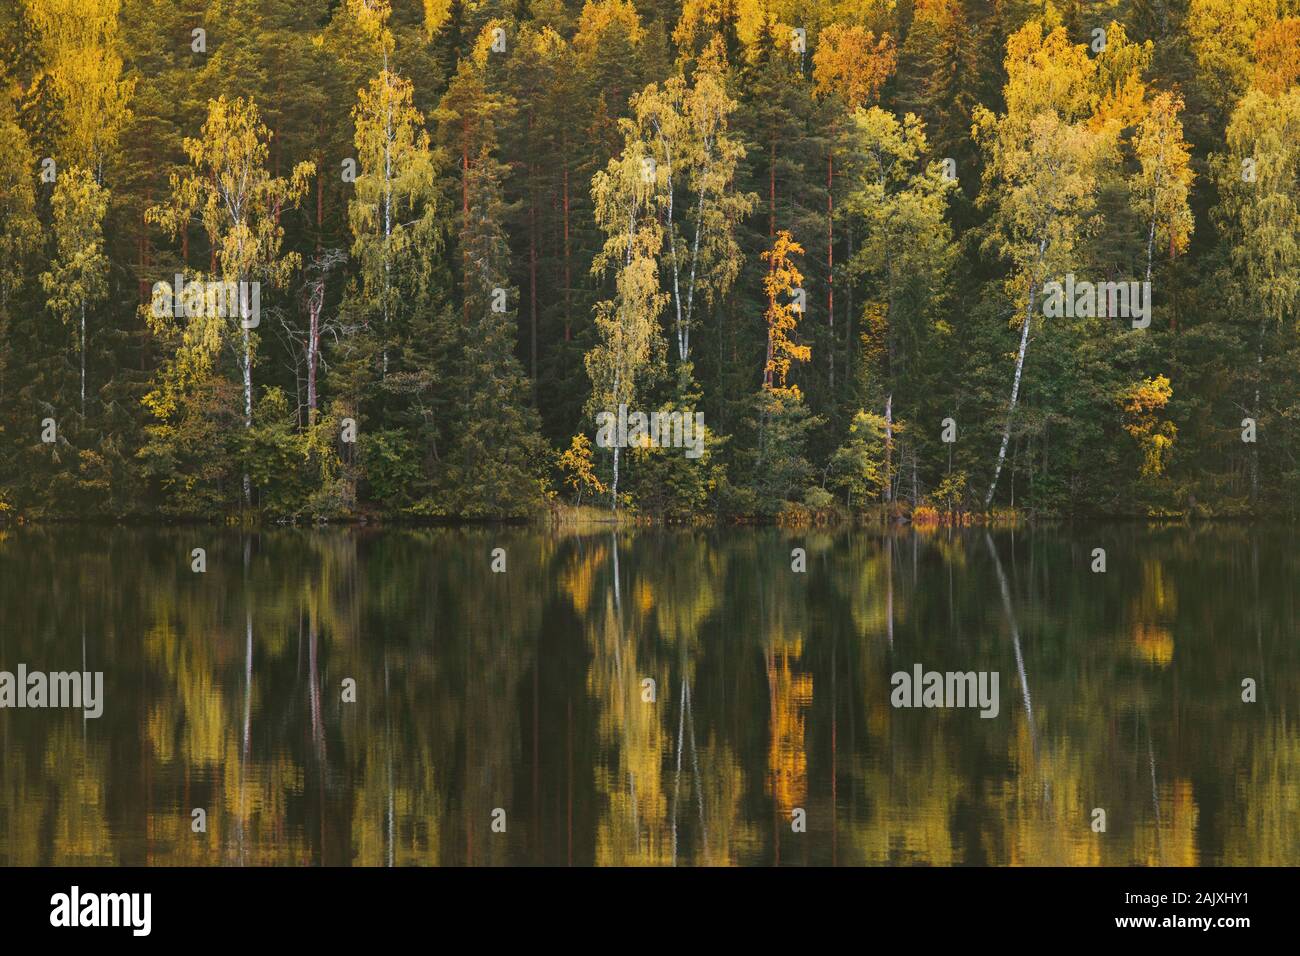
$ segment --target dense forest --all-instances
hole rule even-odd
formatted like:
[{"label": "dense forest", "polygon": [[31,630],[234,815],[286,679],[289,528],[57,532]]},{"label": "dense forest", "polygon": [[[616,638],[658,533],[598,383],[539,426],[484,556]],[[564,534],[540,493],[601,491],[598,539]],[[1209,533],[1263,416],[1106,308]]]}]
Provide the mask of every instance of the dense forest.
[{"label": "dense forest", "polygon": [[[380,516],[420,519],[516,517],[576,504],[667,518],[761,519],[877,513],[940,521],[956,515],[1293,515],[1300,485],[1300,3],[1295,0],[514,0],[0,0],[0,520],[75,516],[303,520]],[[694,450],[667,426],[641,435],[636,416],[704,425]]]}]

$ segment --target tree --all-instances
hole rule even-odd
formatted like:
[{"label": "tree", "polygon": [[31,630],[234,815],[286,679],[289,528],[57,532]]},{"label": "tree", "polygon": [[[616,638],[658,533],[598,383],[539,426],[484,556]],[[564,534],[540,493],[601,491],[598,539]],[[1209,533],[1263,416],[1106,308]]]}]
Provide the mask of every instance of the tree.
[{"label": "tree", "polygon": [[[632,100],[640,135],[646,140],[656,179],[656,201],[663,212],[668,249],[667,271],[671,277],[677,357],[682,364],[691,361],[690,341],[697,290],[710,308],[730,289],[740,270],[740,251],[734,236],[736,224],[751,211],[758,198],[752,194],[738,194],[733,186],[737,164],[745,155],[744,147],[728,133],[729,117],[738,104],[726,93],[721,44],[714,42],[702,53],[690,86],[682,75],[674,76],[662,86],[653,83]],[[685,185],[688,220],[686,230],[679,230],[675,198]]]},{"label": "tree", "polygon": [[[215,272],[222,282],[234,282],[242,291],[247,283],[267,279],[271,284],[284,284],[301,261],[297,253],[279,253],[284,231],[278,219],[282,207],[296,203],[305,193],[315,166],[311,162],[298,163],[288,179],[272,176],[266,169],[269,132],[261,122],[256,105],[241,98],[228,102],[224,96],[209,102],[207,118],[199,138],[185,138],[185,150],[193,169],[185,175],[171,175],[172,202],[150,208],[146,218],[175,237],[184,232],[192,218],[198,217],[212,247]],[[244,428],[252,427],[253,401],[252,369],[255,359],[254,319],[248,316],[203,314],[191,317],[183,338],[186,361],[208,366],[224,338],[229,335],[238,319],[243,390]],[[174,406],[157,391],[150,403],[156,414],[168,414]],[[246,472],[243,478],[244,501],[251,504],[251,483]]]},{"label": "tree", "polygon": [[974,117],[975,133],[987,157],[980,203],[993,211],[985,247],[1008,258],[1012,264],[1006,287],[1011,300],[1024,302],[1013,379],[1000,446],[984,504],[986,509],[992,504],[1010,440],[1039,290],[1048,277],[1063,273],[1086,227],[1096,201],[1098,168],[1107,152],[1114,149],[1114,127],[1108,124],[1095,131],[1088,124],[1096,63],[1087,56],[1087,46],[1071,44],[1062,26],[1046,32],[1038,21],[1030,21],[1008,40],[1005,64],[1008,78],[1005,90],[1006,112],[998,116],[981,106]]},{"label": "tree", "polygon": [[[1226,133],[1227,153],[1217,158],[1216,168],[1221,200],[1216,216],[1229,241],[1229,256],[1237,278],[1233,298],[1253,314],[1258,324],[1252,414],[1258,419],[1262,412],[1261,401],[1266,335],[1290,318],[1294,320],[1300,297],[1300,88],[1275,97],[1258,90],[1249,91],[1234,111]],[[1259,486],[1258,443],[1251,445],[1251,502],[1258,500]]]},{"label": "tree", "polygon": [[[808,361],[811,353],[810,347],[796,344],[792,337],[798,325],[799,314],[804,308],[793,299],[804,278],[791,257],[805,251],[786,229],[778,233],[771,249],[763,252],[762,258],[770,266],[764,280],[764,290],[768,303],[765,318],[767,330],[767,348],[763,374],[763,388],[770,390],[787,390],[786,379],[793,361]],[[797,396],[797,386],[792,386],[793,391]]]},{"label": "tree", "polygon": [[63,172],[54,193],[52,204],[56,257],[49,270],[41,275],[42,286],[47,295],[47,307],[67,325],[79,318],[80,400],[81,416],[85,417],[86,375],[87,309],[105,300],[108,290],[107,276],[109,263],[104,251],[103,223],[107,208],[107,191],[97,184],[90,171],[81,167],[74,167]]},{"label": "tree", "polygon": [[883,361],[879,377],[884,394],[871,397],[883,401],[885,428],[885,501],[891,501],[894,469],[895,390],[906,389],[908,414],[917,415],[916,403],[926,394],[922,363],[927,348],[930,325],[938,318],[957,252],[946,217],[948,197],[957,185],[943,175],[938,163],[923,163],[929,147],[919,120],[910,113],[901,122],[888,112],[875,107],[855,112],[849,140],[859,159],[859,170],[847,203],[848,214],[860,227],[862,238],[859,250],[849,265],[850,275],[870,280],[864,307],[868,334],[882,339],[878,353]]},{"label": "tree", "polygon": [[1163,374],[1126,387],[1117,397],[1126,417],[1125,431],[1137,441],[1143,457],[1140,473],[1143,478],[1158,478],[1166,472],[1169,454],[1177,435],[1177,426],[1169,421],[1161,421],[1158,416],[1166,407],[1173,393],[1169,379]]},{"label": "tree", "polygon": [[1290,16],[1276,21],[1258,31],[1254,40],[1255,70],[1253,84],[1256,88],[1273,95],[1281,94],[1300,80],[1300,17]]},{"label": "tree", "polygon": [[1156,240],[1169,249],[1171,258],[1186,249],[1194,225],[1188,197],[1194,176],[1189,164],[1189,146],[1183,139],[1179,114],[1182,109],[1182,99],[1175,94],[1163,92],[1152,99],[1134,138],[1134,145],[1140,168],[1129,180],[1136,205],[1142,206],[1148,224],[1146,282],[1150,282]]},{"label": "tree", "polygon": [[123,62],[118,48],[121,0],[26,0],[27,14],[39,33],[44,70],[36,82],[47,81],[59,108],[61,158],[65,166],[80,166],[92,172],[96,184],[102,184],[104,163],[117,145],[119,135],[131,116],[128,106],[135,83],[133,79],[121,79]]},{"label": "tree", "polygon": [[[832,23],[819,35],[814,59],[814,76],[817,93],[822,97],[835,96],[851,114],[873,101],[896,67],[897,57],[892,38],[887,34],[877,40],[872,32],[856,25],[846,26]],[[836,142],[840,126],[831,133],[831,143],[827,153],[826,200],[827,319],[831,346],[828,351],[830,389],[834,390],[835,329],[834,324],[834,197]]]},{"label": "tree", "polygon": [[358,307],[363,314],[378,316],[382,375],[388,375],[391,349],[407,330],[399,325],[428,283],[440,240],[438,195],[435,183],[441,158],[431,149],[422,114],[414,107],[412,82],[385,69],[360,92],[353,113],[358,168],[354,197],[349,203],[349,222],[353,236],[352,255],[359,265],[363,298]]},{"label": "tree", "polygon": [[604,493],[607,489],[596,474],[594,461],[591,450],[591,441],[585,433],[579,433],[572,438],[570,446],[558,458],[558,465],[563,475],[564,484],[573,489],[575,496],[575,504],[580,505],[584,494],[590,493],[593,497]]},{"label": "tree", "polygon": [[[592,179],[592,194],[597,222],[607,238],[591,269],[598,277],[614,272],[614,296],[596,303],[594,322],[598,342],[587,352],[585,362],[593,387],[589,408],[591,412],[607,411],[617,415],[620,405],[632,405],[647,379],[653,378],[662,359],[664,345],[657,321],[669,297],[660,291],[658,259],[663,243],[663,229],[654,211],[655,175],[646,173],[653,158],[632,122],[622,122],[626,140],[625,150]],[[610,486],[611,510],[617,510],[620,449],[617,443],[613,450],[613,479]]]},{"label": "tree", "polygon": [[[36,198],[31,171],[36,164],[26,133],[16,121],[9,91],[0,91],[0,402],[6,399],[6,374],[11,358],[10,325],[16,297],[22,288],[29,258],[39,245],[41,236],[40,223],[36,214]],[[4,72],[0,69],[0,81],[4,80]]]},{"label": "tree", "polygon": [[880,415],[859,409],[850,425],[848,437],[832,456],[828,466],[831,485],[845,491],[846,507],[853,508],[854,498],[863,501],[887,488],[888,473],[885,461],[886,435],[893,424]]},{"label": "tree", "polygon": [[455,514],[499,517],[523,514],[540,501],[542,484],[539,473],[546,453],[540,434],[540,419],[529,401],[529,384],[514,351],[517,329],[518,289],[509,283],[510,253],[504,230],[505,208],[502,187],[505,169],[492,153],[493,138],[484,136],[475,155],[462,167],[462,189],[466,213],[459,238],[465,271],[462,280],[465,310],[470,320],[463,331],[464,347],[456,378],[460,414],[449,460],[446,498],[457,503]]}]

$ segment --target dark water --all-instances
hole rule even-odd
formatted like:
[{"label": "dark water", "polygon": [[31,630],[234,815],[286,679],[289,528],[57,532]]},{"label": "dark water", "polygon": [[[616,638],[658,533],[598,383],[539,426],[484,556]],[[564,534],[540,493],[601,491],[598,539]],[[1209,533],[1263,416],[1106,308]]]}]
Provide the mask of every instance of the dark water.
[{"label": "dark water", "polygon": [[[89,720],[77,709],[0,709],[0,863],[7,864],[1083,864],[1300,864],[1300,650],[1296,596],[1300,549],[1288,531],[1234,527],[1199,530],[1119,527],[1001,532],[966,531],[892,535],[766,530],[555,534],[524,530],[264,532],[13,528],[0,534],[0,669],[103,671],[104,715]],[[926,670],[999,672],[1000,712],[988,720],[973,709],[894,709],[889,675],[921,663]],[[791,548],[807,549],[807,573],[791,572]],[[1092,548],[1106,548],[1107,573],[1092,573]],[[190,571],[194,547],[206,548],[207,573]],[[506,549],[506,573],[491,572],[492,550]],[[1257,702],[1242,702],[1242,679],[1257,681]],[[192,809],[206,810],[207,832],[192,832]],[[792,831],[795,808],[803,809],[807,832]],[[355,703],[342,700],[346,678],[355,680]],[[1093,832],[1096,808],[1105,810],[1105,832]]]}]

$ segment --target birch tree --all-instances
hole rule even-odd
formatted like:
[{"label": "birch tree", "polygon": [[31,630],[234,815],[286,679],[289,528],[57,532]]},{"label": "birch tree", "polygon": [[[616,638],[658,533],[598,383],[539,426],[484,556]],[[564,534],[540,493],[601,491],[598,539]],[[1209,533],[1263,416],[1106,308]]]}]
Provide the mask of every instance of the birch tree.
[{"label": "birch tree", "polygon": [[[269,130],[261,123],[255,103],[239,98],[228,100],[223,96],[208,103],[208,113],[199,138],[185,138],[184,147],[191,169],[171,175],[171,202],[149,208],[145,218],[173,236],[180,236],[196,218],[204,230],[212,248],[216,275],[221,282],[245,283],[264,280],[273,285],[284,285],[300,263],[300,257],[292,252],[281,254],[283,231],[279,218],[283,207],[297,203],[305,193],[315,169],[311,162],[297,163],[289,178],[273,177],[267,169]],[[224,341],[236,334],[243,387],[244,429],[251,428],[253,415],[253,368],[257,344],[256,318],[239,315],[216,315],[206,308],[201,315],[188,317],[181,344],[187,361],[208,366]],[[251,484],[246,469],[242,479],[245,504],[251,503]]]},{"label": "birch tree", "polygon": [[91,171],[97,184],[103,185],[104,163],[116,146],[122,130],[130,118],[129,102],[135,85],[134,79],[122,79],[123,60],[120,54],[120,0],[25,0],[26,12],[38,34],[42,69],[34,82],[48,85],[57,104],[59,130],[56,143],[63,166],[81,165]]},{"label": "birch tree", "polygon": [[47,295],[47,307],[66,324],[79,324],[78,349],[80,364],[80,411],[84,419],[86,411],[86,370],[87,310],[107,297],[108,260],[104,250],[103,222],[107,207],[107,191],[97,184],[89,170],[78,166],[65,171],[59,179],[52,199],[52,211],[56,253],[50,269],[41,275],[41,284]]},{"label": "birch tree", "polygon": [[[1300,87],[1294,87],[1280,97],[1258,90],[1251,90],[1236,107],[1226,132],[1227,153],[1216,158],[1217,177],[1222,200],[1214,215],[1230,239],[1230,258],[1237,280],[1233,299],[1254,314],[1258,327],[1251,415],[1258,420],[1263,412],[1261,388],[1267,334],[1289,320],[1296,321],[1300,297]],[[1251,445],[1250,474],[1252,502],[1258,499],[1259,481],[1258,443]]]},{"label": "birch tree", "polygon": [[[584,357],[593,388],[589,410],[617,413],[620,405],[632,405],[640,389],[662,363],[664,344],[659,328],[659,317],[669,297],[660,290],[658,260],[663,244],[663,229],[656,214],[654,200],[656,177],[646,172],[652,155],[630,121],[623,120],[628,146],[592,179],[592,195],[596,220],[606,238],[592,265],[592,272],[601,277],[614,273],[614,295],[595,304],[594,315],[597,342]],[[613,450],[613,479],[610,486],[611,510],[617,510],[620,451],[617,442]]]},{"label": "birch tree", "polygon": [[[757,195],[737,193],[734,183],[737,163],[745,157],[745,148],[729,131],[729,118],[739,104],[726,93],[722,44],[717,41],[704,50],[690,83],[679,73],[660,86],[653,83],[632,100],[639,134],[646,139],[650,158],[654,159],[655,201],[664,218],[667,268],[672,286],[673,326],[678,361],[690,362],[690,338],[695,319],[697,291],[709,309],[731,288],[741,268],[741,253],[735,238],[735,227],[756,205]],[[685,215],[679,213],[676,200],[679,191],[686,197]]]},{"label": "birch tree", "polygon": [[1104,124],[1095,131],[1089,124],[1095,62],[1088,57],[1086,45],[1071,44],[1063,27],[1046,32],[1038,21],[1030,21],[1008,40],[1005,63],[1008,79],[1005,89],[1006,112],[998,116],[981,106],[974,115],[974,132],[985,154],[986,164],[980,203],[993,211],[985,248],[1006,258],[1012,267],[1005,283],[1009,299],[1024,304],[1016,321],[1020,328],[1011,388],[1000,444],[984,506],[992,505],[1010,441],[1040,288],[1048,278],[1064,272],[1081,237],[1086,233],[1096,201],[1097,173],[1101,157],[1114,148],[1115,124]]},{"label": "birch tree", "polygon": [[354,197],[349,203],[349,222],[353,236],[352,255],[359,265],[366,311],[379,316],[382,373],[387,376],[395,326],[404,311],[405,294],[428,282],[431,261],[439,246],[437,175],[439,165],[421,114],[414,106],[412,82],[385,69],[360,92],[353,113],[358,169]]},{"label": "birch tree", "polygon": [[1194,225],[1188,199],[1194,176],[1189,164],[1190,156],[1189,146],[1184,140],[1179,116],[1183,105],[1181,97],[1173,93],[1161,92],[1152,99],[1134,137],[1134,148],[1141,168],[1131,177],[1130,187],[1136,206],[1141,209],[1147,226],[1146,259],[1146,281],[1150,283],[1156,245],[1167,246],[1172,257],[1186,250]]}]

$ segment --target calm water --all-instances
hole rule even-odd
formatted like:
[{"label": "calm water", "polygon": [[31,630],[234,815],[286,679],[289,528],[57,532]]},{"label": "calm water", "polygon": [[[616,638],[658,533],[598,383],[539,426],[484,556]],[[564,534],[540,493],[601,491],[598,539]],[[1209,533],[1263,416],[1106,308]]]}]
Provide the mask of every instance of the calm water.
[{"label": "calm water", "polygon": [[[223,530],[13,529],[0,533],[0,669],[103,671],[104,715],[87,720],[80,710],[0,709],[0,863],[7,864],[1037,864],[1300,864],[1300,651],[1296,589],[1300,547],[1287,531],[1232,527],[1203,530],[1117,527],[892,535],[765,530],[555,534],[525,530],[287,530],[248,535]],[[974,709],[894,709],[889,675],[921,663],[927,670],[998,671],[1001,712],[986,720]],[[807,549],[807,573],[791,572],[791,548]],[[1093,547],[1106,548],[1108,572],[1091,573]],[[207,573],[190,571],[193,547],[206,548]],[[1242,703],[1242,679],[1258,682],[1258,702]],[[192,809],[206,809],[207,833],[192,833]],[[491,572],[491,551],[506,549],[507,572]],[[806,811],[806,833],[791,832],[794,808]],[[1093,808],[1106,810],[1106,832],[1092,832]],[[355,680],[356,702],[343,701],[344,679]],[[504,811],[505,833],[492,830],[496,809]]]}]

